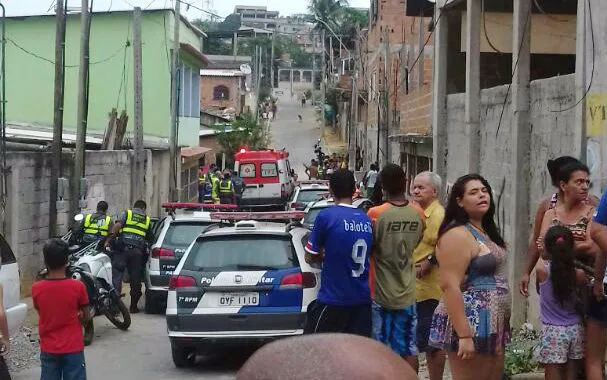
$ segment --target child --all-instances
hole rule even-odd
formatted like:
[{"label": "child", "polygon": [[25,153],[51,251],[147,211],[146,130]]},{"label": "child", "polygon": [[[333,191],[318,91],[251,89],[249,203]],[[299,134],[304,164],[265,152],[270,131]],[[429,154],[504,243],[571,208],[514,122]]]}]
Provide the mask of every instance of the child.
[{"label": "child", "polygon": [[540,342],[535,352],[537,361],[545,366],[545,380],[564,379],[574,380],[576,376],[576,368],[584,354],[584,330],[580,310],[580,300],[579,291],[586,282],[586,278],[583,270],[574,268],[574,237],[570,230],[563,226],[556,225],[548,229],[544,239],[545,249],[551,260],[538,268],[536,274],[540,289],[540,318],[542,322],[542,328]]},{"label": "child", "polygon": [[86,380],[83,333],[81,323],[87,321],[90,317],[88,309],[88,297],[86,289],[82,282],[66,277],[66,269],[68,262],[68,244],[60,239],[49,239],[43,248],[44,259],[48,272],[46,279],[36,282],[32,287],[33,304],[39,315],[39,330],[41,354],[41,380]]}]

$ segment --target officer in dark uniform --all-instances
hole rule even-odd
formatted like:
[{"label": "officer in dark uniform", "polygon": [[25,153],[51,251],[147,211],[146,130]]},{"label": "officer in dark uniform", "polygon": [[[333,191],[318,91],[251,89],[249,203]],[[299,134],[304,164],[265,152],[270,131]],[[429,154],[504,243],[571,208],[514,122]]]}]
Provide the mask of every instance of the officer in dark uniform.
[{"label": "officer in dark uniform", "polygon": [[96,212],[91,214],[86,215],[80,227],[76,233],[84,244],[88,244],[106,239],[109,233],[111,222],[111,217],[107,215],[108,207],[108,203],[104,201],[100,201],[97,205]]},{"label": "officer in dark uniform", "polygon": [[223,174],[223,178],[219,182],[219,196],[221,204],[234,204],[234,189],[233,184],[230,177],[230,171],[226,170]]},{"label": "officer in dark uniform", "polygon": [[111,245],[114,252],[112,260],[113,270],[113,283],[118,292],[121,293],[124,273],[124,269],[128,270],[130,281],[130,294],[131,298],[130,309],[130,313],[138,313],[139,311],[137,304],[142,295],[142,283],[143,268],[147,259],[148,233],[150,229],[151,218],[146,214],[146,204],[143,200],[139,200],[134,203],[133,209],[127,210],[121,214],[119,218],[114,224],[112,231],[106,243],[106,248],[116,238],[115,243]]}]

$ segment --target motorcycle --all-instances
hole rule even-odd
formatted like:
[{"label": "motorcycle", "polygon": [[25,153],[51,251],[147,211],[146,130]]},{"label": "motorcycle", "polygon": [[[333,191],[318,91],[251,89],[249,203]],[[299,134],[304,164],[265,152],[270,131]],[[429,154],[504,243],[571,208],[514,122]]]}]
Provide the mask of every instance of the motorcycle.
[{"label": "motorcycle", "polygon": [[314,146],[314,152],[317,157],[317,159],[319,163],[319,165],[323,163],[325,158],[326,158],[326,154],[322,151],[321,143],[321,139],[318,139]]},{"label": "motorcycle", "polygon": [[[66,275],[76,280],[82,281],[86,288],[89,298],[89,308],[91,319],[83,326],[85,345],[90,345],[94,337],[94,330],[93,317],[104,314],[112,324],[118,328],[125,331],[130,327],[131,317],[128,309],[125,305],[117,291],[113,286],[112,277],[112,265],[110,257],[100,247],[99,241],[88,243],[82,243],[76,240],[76,244],[70,245],[70,252],[68,266],[66,270]],[[73,241],[73,231],[69,231],[61,239],[69,243]],[[43,279],[48,271],[44,269],[39,272],[38,278]],[[74,219],[78,222],[83,221],[83,214],[78,214]]]}]

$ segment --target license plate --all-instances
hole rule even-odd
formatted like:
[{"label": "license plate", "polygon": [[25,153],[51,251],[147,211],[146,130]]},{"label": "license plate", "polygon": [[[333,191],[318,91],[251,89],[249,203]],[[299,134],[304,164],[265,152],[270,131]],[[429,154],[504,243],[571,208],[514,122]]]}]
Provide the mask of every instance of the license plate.
[{"label": "license plate", "polygon": [[259,305],[259,293],[223,293],[219,298],[219,306],[254,306]]}]

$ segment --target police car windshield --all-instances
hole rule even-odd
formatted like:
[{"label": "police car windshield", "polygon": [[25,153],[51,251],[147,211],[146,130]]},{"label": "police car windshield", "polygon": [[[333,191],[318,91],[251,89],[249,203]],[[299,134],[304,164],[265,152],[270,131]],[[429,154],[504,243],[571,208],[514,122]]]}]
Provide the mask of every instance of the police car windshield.
[{"label": "police car windshield", "polygon": [[221,270],[259,270],[286,269],[300,266],[289,236],[255,235],[227,235],[223,236],[210,237],[197,241],[192,248],[183,267],[184,270],[198,271]]},{"label": "police car windshield", "polygon": [[316,201],[320,199],[321,199],[322,195],[327,193],[329,191],[326,189],[301,189],[298,195],[297,202],[305,203],[310,202]]},{"label": "police car windshield", "polygon": [[164,238],[162,245],[164,248],[177,249],[187,249],[193,241],[200,235],[205,226],[212,224],[209,222],[186,222],[188,223],[181,222],[177,223],[173,222],[169,227]]}]

